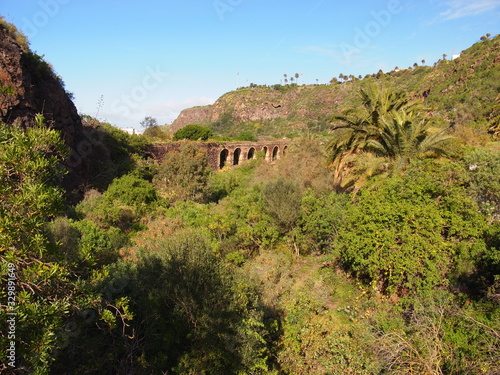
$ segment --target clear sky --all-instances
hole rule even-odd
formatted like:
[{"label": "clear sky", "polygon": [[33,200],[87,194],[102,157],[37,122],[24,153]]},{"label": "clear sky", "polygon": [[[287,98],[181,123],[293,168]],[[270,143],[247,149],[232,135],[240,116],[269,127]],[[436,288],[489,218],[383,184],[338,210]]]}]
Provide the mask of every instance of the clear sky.
[{"label": "clear sky", "polygon": [[[90,114],[118,126],[140,128],[139,123],[145,116],[154,116],[160,124],[171,123],[183,108],[212,103],[223,94],[240,86],[283,83],[285,73],[290,77],[300,73],[299,84],[326,83],[340,74],[363,75],[410,66],[423,60],[430,66],[445,55],[458,54],[488,33],[494,36],[500,32],[500,0],[286,0],[0,0],[0,14],[27,34],[31,43],[31,48],[50,62],[65,82],[67,90],[74,93],[76,106],[81,114]],[[100,97],[103,103],[98,114]]]}]

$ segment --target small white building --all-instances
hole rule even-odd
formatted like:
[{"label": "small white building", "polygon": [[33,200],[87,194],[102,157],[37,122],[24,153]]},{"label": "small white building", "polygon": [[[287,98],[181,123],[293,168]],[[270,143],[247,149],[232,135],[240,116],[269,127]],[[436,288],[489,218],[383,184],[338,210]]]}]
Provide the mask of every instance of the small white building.
[{"label": "small white building", "polygon": [[144,131],[135,129],[136,128],[119,128],[119,129],[128,133],[132,135],[141,135],[145,132]]}]

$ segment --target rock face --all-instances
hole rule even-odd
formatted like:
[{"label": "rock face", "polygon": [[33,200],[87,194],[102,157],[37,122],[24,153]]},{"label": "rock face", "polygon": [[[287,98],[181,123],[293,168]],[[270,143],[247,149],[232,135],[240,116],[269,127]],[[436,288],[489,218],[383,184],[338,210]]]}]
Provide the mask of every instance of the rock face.
[{"label": "rock face", "polygon": [[0,85],[11,88],[11,92],[0,100],[0,112],[2,121],[9,124],[19,122],[26,128],[33,123],[34,116],[38,113],[43,113],[47,124],[62,132],[65,141],[70,148],[75,148],[77,140],[82,134],[82,123],[75,106],[64,89],[62,81],[52,70],[50,66],[41,57],[22,47],[9,33],[6,27],[0,23]]},{"label": "rock face", "polygon": [[11,25],[0,19],[0,120],[8,125],[16,123],[26,128],[32,126],[34,122],[35,115],[39,113],[44,115],[46,125],[60,131],[65,142],[71,150],[71,156],[65,161],[70,172],[63,180],[63,186],[69,191],[75,190],[86,181],[98,152],[99,148],[93,146],[89,139],[89,129],[84,129],[76,108],[69,95],[65,90],[63,81],[54,72],[51,66],[35,53],[31,52],[23,36]]},{"label": "rock face", "polygon": [[262,122],[282,118],[289,119],[292,127],[296,122],[299,126],[307,121],[327,114],[343,100],[350,88],[340,91],[337,87],[329,86],[292,86],[279,89],[271,87],[263,87],[243,88],[228,93],[219,98],[214,104],[202,107],[196,107],[183,110],[171,126],[171,131],[174,132],[187,125],[196,123],[200,124],[223,121],[227,118],[237,123]]},{"label": "rock face", "polygon": [[187,125],[197,123],[209,121],[210,117],[211,109],[212,106],[208,105],[209,106],[201,106],[189,108],[182,111],[181,112],[176,120],[172,123],[171,127],[171,131],[174,132],[178,130]]}]

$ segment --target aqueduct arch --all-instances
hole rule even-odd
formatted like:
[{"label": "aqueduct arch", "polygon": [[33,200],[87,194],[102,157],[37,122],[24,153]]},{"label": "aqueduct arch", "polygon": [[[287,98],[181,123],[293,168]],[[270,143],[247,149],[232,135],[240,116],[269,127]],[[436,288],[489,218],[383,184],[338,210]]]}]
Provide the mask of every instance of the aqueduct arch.
[{"label": "aqueduct arch", "polygon": [[[272,162],[283,157],[289,145],[290,140],[281,140],[278,141],[242,142],[208,143],[200,142],[196,142],[196,146],[206,149],[207,153],[208,163],[213,169],[218,170],[228,166],[237,166],[246,160],[250,160],[256,157],[258,152],[263,152],[267,161]],[[179,151],[180,147],[180,142],[167,143],[151,145],[148,150],[153,156],[156,162],[161,162],[167,153],[173,151]]]},{"label": "aqueduct arch", "polygon": [[240,161],[241,153],[241,148],[236,148],[233,153],[233,165],[239,165]]},{"label": "aqueduct arch", "polygon": [[229,151],[228,150],[224,148],[221,152],[220,150],[219,159],[219,169],[222,169],[226,165],[229,153]]},{"label": "aqueduct arch", "polygon": [[248,150],[247,156],[247,160],[250,160],[255,158],[255,149],[256,148],[252,147]]}]

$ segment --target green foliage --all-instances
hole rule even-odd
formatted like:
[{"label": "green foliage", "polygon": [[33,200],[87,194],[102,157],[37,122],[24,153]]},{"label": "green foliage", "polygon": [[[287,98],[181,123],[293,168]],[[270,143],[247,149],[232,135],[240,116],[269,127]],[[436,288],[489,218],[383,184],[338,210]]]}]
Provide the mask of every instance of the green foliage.
[{"label": "green foliage", "polygon": [[342,123],[333,128],[338,134],[332,139],[327,147],[330,161],[335,172],[336,185],[340,188],[358,187],[365,181],[366,177],[389,170],[395,172],[402,172],[410,162],[420,158],[437,156],[445,154],[447,144],[453,138],[443,132],[430,132],[431,121],[422,114],[422,106],[416,102],[411,102],[404,91],[394,91],[390,88],[380,88],[375,85],[371,85],[366,89],[360,89],[360,95],[363,106],[359,109],[349,109],[342,114],[333,117]]},{"label": "green foliage", "polygon": [[212,131],[208,128],[200,125],[192,124],[184,127],[176,131],[173,136],[173,140],[180,140],[185,139],[195,141],[202,140],[206,140],[213,136]]},{"label": "green foliage", "polygon": [[454,300],[451,294],[441,292],[427,298],[421,298],[416,301],[415,305],[406,315],[405,324],[401,327],[381,330],[375,344],[377,348],[378,355],[386,370],[396,374],[495,374],[498,370],[498,350],[499,342],[498,309],[490,305],[474,306],[467,300],[462,308]]},{"label": "green foliage", "polygon": [[58,217],[48,224],[48,232],[54,252],[62,248],[60,253],[61,257],[60,261],[64,264],[78,272],[88,272],[88,268],[94,268],[115,262],[119,256],[117,250],[128,244],[128,238],[118,228],[112,227],[106,231],[101,228],[91,221],[87,220],[76,221],[63,217]]},{"label": "green foliage", "polygon": [[1,83],[0,84],[0,116],[2,117],[6,115],[8,110],[14,102],[15,96],[14,98],[15,91],[14,87],[10,85],[5,85]]},{"label": "green foliage", "polygon": [[146,137],[154,138],[162,140],[166,140],[170,139],[170,137],[168,133],[161,128],[163,127],[157,126],[151,126],[146,129],[143,134]]},{"label": "green foliage", "polygon": [[243,187],[247,187],[251,179],[254,172],[257,162],[255,159],[246,164],[233,169],[225,168],[211,175],[208,183],[211,193],[210,201],[217,201],[231,194],[236,188]]},{"label": "green foliage", "polygon": [[[433,174],[416,167],[403,178],[395,178],[388,180],[376,190],[363,190],[355,201],[347,207],[344,226],[340,230],[336,243],[344,267],[377,291],[388,294],[395,293],[399,295],[412,296],[422,293],[427,293],[438,287],[448,287],[454,270],[461,268],[456,263],[460,256],[464,259],[472,259],[485,250],[481,236],[486,224],[475,204],[467,196],[463,188],[443,180],[439,181]],[[450,162],[440,166],[441,173],[454,167]]]},{"label": "green foliage", "polygon": [[278,361],[284,374],[372,374],[377,372],[377,364],[368,350],[363,347],[359,330],[355,325],[344,322],[330,310],[326,310],[311,296],[301,294],[287,303],[287,314],[283,323],[283,336],[281,344],[283,349],[279,353]]},{"label": "green foliage", "polygon": [[[138,255],[138,264],[130,268],[130,278],[121,290],[133,300],[132,309],[136,323],[136,334],[141,343],[138,351],[132,354],[132,364],[138,373],[169,371],[176,373],[200,373],[213,374],[230,373],[253,374],[266,373],[265,343],[262,337],[264,330],[260,314],[255,310],[256,290],[247,282],[237,279],[213,252],[207,239],[194,230],[183,229],[171,222],[170,235],[166,235],[164,223],[152,226],[151,232],[136,238],[137,250],[131,252]],[[164,232],[160,237],[154,234],[159,230]],[[154,241],[144,242],[153,237]]]},{"label": "green foliage", "polygon": [[262,189],[265,211],[275,219],[277,224],[285,233],[290,231],[292,229],[299,218],[300,214],[300,204],[302,197],[302,193],[300,189],[293,181],[284,179],[280,179],[267,182]]},{"label": "green foliage", "polygon": [[13,37],[15,41],[19,44],[24,52],[30,51],[29,50],[29,42],[26,36],[13,24],[6,21],[4,16],[0,16],[0,28],[6,31],[9,35]]},{"label": "green foliage", "polygon": [[[59,133],[43,126],[43,117],[39,114],[35,120],[35,127],[25,130],[0,123],[0,236],[1,284],[6,285],[8,263],[13,266],[15,306],[11,306],[15,314],[16,328],[14,340],[16,344],[16,367],[30,373],[48,374],[56,350],[61,343],[59,334],[64,321],[71,310],[90,303],[88,295],[78,284],[71,280],[71,274],[63,262],[59,262],[61,255],[49,248],[45,228],[46,221],[60,212],[62,205],[62,191],[57,186],[57,179],[63,175],[60,161],[67,153]],[[70,237],[75,232],[61,234],[61,240],[71,246],[75,245]],[[3,334],[0,338],[0,345],[5,348],[9,348],[10,340]],[[0,311],[0,319],[6,323],[8,316],[6,307]],[[0,294],[2,305],[7,301],[6,290],[2,289]],[[2,351],[0,355],[2,363],[6,363],[6,351]],[[74,246],[70,251],[75,251]]]},{"label": "green foliage", "polygon": [[92,117],[84,115],[82,119],[87,138],[94,140],[93,144],[96,148],[95,152],[99,154],[100,160],[92,165],[90,173],[91,177],[89,183],[94,188],[104,191],[111,183],[116,178],[136,170],[140,171],[141,167],[144,163],[143,158],[144,152],[148,143],[147,138],[139,135],[131,135],[107,123],[100,122]]},{"label": "green foliage", "polygon": [[208,164],[206,151],[187,141],[181,143],[179,152],[170,152],[166,156],[159,167],[158,173],[154,178],[153,182],[156,188],[160,190],[160,195],[170,203],[181,200],[191,200],[199,202],[204,201],[209,194],[208,181],[212,171]]},{"label": "green foliage", "polygon": [[34,81],[38,84],[43,85],[46,81],[52,79],[56,81],[64,88],[65,84],[63,80],[60,76],[56,74],[52,65],[43,59],[45,57],[29,50],[25,51],[22,57],[24,61],[29,67],[33,74]]},{"label": "green foliage", "polygon": [[258,140],[256,136],[249,131],[244,131],[237,135],[235,138],[236,141],[244,141],[257,142]]},{"label": "green foliage", "polygon": [[241,249],[246,255],[274,245],[280,236],[280,231],[274,220],[265,210],[261,192],[257,186],[249,189],[239,188],[235,189],[229,196],[223,199],[217,204],[203,205],[192,202],[178,202],[165,213],[172,219],[178,218],[188,225],[206,233],[211,238],[214,245],[222,254],[227,254]]},{"label": "green foliage", "polygon": [[119,202],[129,206],[133,206],[138,208],[145,207],[155,202],[158,198],[157,193],[150,183],[133,175],[127,175],[114,180],[107,190],[103,195],[104,199],[110,202]]},{"label": "green foliage", "polygon": [[495,177],[500,175],[500,154],[498,149],[494,150],[484,148],[480,149],[476,148],[469,151],[464,155],[464,161],[465,165],[468,170],[471,179],[469,189],[470,193],[478,203],[483,213],[489,217],[491,221],[496,221],[500,220],[500,179]]},{"label": "green foliage", "polygon": [[301,214],[297,225],[299,229],[297,233],[297,241],[301,249],[303,249],[302,253],[310,253],[327,252],[338,233],[339,229],[342,225],[343,221],[345,208],[348,204],[348,196],[335,193],[320,195],[315,194],[311,189],[307,189],[303,195],[301,205]]},{"label": "green foliage", "polygon": [[86,218],[94,222],[103,228],[116,227],[129,232],[134,226],[146,213],[150,213],[153,208],[157,206],[159,199],[157,192],[151,183],[133,174],[129,174],[116,179],[102,195],[96,192],[88,195],[86,199],[79,204],[76,208],[77,213],[82,217]]},{"label": "green foliage", "polygon": [[235,123],[235,121],[233,118],[232,114],[228,112],[224,112],[219,118],[219,120],[211,124],[210,125],[210,129],[219,134],[226,134],[231,128]]}]

